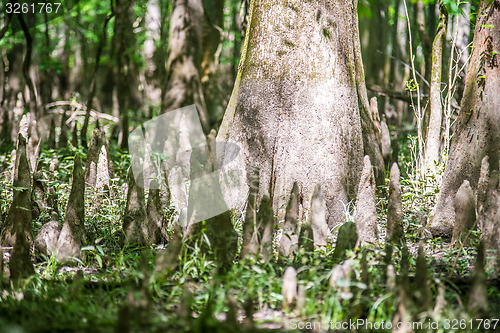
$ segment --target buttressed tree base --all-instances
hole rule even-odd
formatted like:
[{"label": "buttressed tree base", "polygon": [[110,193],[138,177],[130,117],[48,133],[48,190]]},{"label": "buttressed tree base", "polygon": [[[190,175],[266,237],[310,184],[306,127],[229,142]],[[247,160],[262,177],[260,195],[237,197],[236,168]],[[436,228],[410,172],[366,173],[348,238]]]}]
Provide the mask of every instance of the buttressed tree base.
[{"label": "buttressed tree base", "polygon": [[[340,225],[343,214],[343,205],[355,198],[363,159],[362,115],[370,111],[364,85],[359,76],[363,71],[359,51],[356,5],[357,1],[284,1],[272,4],[268,1],[256,0],[251,3],[248,24],[248,32],[243,49],[237,78],[231,98],[218,134],[217,141],[237,142],[243,151],[242,157],[246,169],[241,171],[249,178],[254,168],[260,168],[260,196],[269,191],[273,206],[280,219],[284,216],[284,210],[294,183],[298,182],[303,199],[303,211],[310,208],[309,198],[315,183],[321,183],[327,207],[329,226]],[[218,152],[220,166],[233,157],[229,151]],[[373,160],[383,165],[379,144]],[[239,202],[243,204],[246,198],[227,198],[231,202]]]}]

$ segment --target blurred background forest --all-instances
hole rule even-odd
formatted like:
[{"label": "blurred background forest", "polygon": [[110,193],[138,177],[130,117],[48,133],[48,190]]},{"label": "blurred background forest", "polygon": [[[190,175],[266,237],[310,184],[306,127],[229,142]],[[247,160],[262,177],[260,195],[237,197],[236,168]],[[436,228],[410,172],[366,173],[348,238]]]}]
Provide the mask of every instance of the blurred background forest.
[{"label": "blurred background forest", "polygon": [[[85,124],[84,114],[87,107],[98,112],[90,117],[90,127],[98,120],[110,129],[111,137],[123,149],[127,149],[127,140],[123,133],[143,121],[161,113],[169,66],[175,52],[169,44],[169,33],[171,17],[171,1],[119,1],[115,3],[107,1],[66,1],[60,9],[64,14],[53,15],[41,14],[23,15],[28,30],[24,31],[14,14],[10,30],[6,24],[10,16],[2,10],[3,27],[1,43],[2,59],[2,150],[7,153],[16,139],[17,126],[25,109],[34,112],[47,127],[55,115],[76,108],[76,116],[64,120],[69,132],[80,131]],[[423,105],[428,100],[431,65],[431,49],[439,21],[439,3],[435,1],[408,1],[407,11],[402,1],[360,1],[358,5],[361,42],[366,81],[370,96],[379,96],[378,103],[379,111],[391,129],[409,130],[415,126],[414,113],[410,106],[410,91],[414,86],[411,69],[415,67]],[[221,121],[235,81],[248,12],[249,3],[244,1],[206,1],[203,19],[203,38],[196,53],[203,93],[211,127],[217,129]],[[464,84],[477,7],[474,1],[457,2],[441,1],[448,11],[446,38],[443,48],[442,94],[446,97],[443,104],[448,118],[453,119],[458,109]],[[57,129],[61,129],[60,116],[55,123]],[[48,137],[49,131],[45,127],[41,132]],[[410,58],[410,45],[414,58]]]}]

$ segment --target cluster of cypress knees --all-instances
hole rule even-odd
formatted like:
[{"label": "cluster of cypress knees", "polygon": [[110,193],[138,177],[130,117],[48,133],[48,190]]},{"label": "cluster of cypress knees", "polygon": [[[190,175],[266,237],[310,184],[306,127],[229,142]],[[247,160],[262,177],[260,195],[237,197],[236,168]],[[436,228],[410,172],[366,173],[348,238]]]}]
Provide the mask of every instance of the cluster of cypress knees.
[{"label": "cluster of cypress knees", "polygon": [[[39,253],[56,256],[59,262],[66,263],[76,259],[85,260],[81,248],[91,241],[85,230],[85,191],[90,188],[113,195],[110,180],[114,178],[112,164],[103,130],[94,130],[84,169],[80,156],[76,155],[74,161],[72,186],[63,223],[60,224],[57,212],[57,196],[52,188],[47,188],[42,172],[38,170],[37,155],[40,149],[33,146],[36,124],[23,118],[20,127],[12,174],[13,186],[13,199],[12,204],[1,226],[1,244],[5,247],[13,246],[10,262],[10,279],[15,280],[35,274],[30,252],[33,245]],[[223,267],[232,263],[236,255],[237,236],[228,212],[181,230],[181,226],[175,222],[172,235],[167,235],[167,222],[162,208],[169,202],[168,188],[161,190],[151,185],[146,203],[141,175],[135,178],[131,167],[127,177],[127,200],[123,222],[122,245],[137,244],[144,246],[155,243],[170,243],[166,250],[158,254],[155,271],[159,274],[168,274],[177,267],[182,246],[196,241],[202,228],[209,238],[217,262]],[[423,309],[430,307],[431,301],[425,256],[421,246],[417,262],[414,297],[408,297],[410,286],[408,275],[408,254],[402,222],[403,214],[399,167],[395,162],[390,169],[386,238],[387,287],[398,297],[398,314],[404,317],[411,298]],[[310,202],[309,217],[300,224],[300,211],[299,185],[294,183],[287,206],[278,247],[278,262],[293,262],[295,256],[302,251],[311,252],[315,247],[327,245],[333,227],[327,224],[327,206],[319,184],[315,185]],[[357,213],[354,222],[346,222],[340,226],[333,256],[340,262],[344,259],[346,250],[379,244],[376,205],[376,187],[370,158],[365,156],[358,191]],[[271,199],[265,194],[258,205],[259,189],[259,174],[257,170],[251,178],[249,194],[243,226],[243,235],[240,260],[251,255],[267,261],[274,259],[273,242],[275,235],[275,219]],[[475,201],[469,184],[466,180],[456,195],[456,221],[452,241],[455,246],[466,243],[471,230],[475,227]],[[474,280],[468,307],[483,316],[488,311],[484,269],[484,245],[480,244]],[[300,308],[304,303],[304,291],[296,282],[297,273],[292,266],[285,271],[283,282],[283,307],[287,309],[293,306]],[[348,259],[333,268],[329,285],[342,293],[350,293],[350,288],[336,284],[339,279],[351,279],[352,268]],[[51,221],[45,224],[34,240],[32,229],[33,214],[39,214],[44,207],[53,208]],[[396,287],[394,267],[391,263],[392,243],[403,248],[400,277],[402,282]],[[487,201],[488,177],[485,173],[489,168],[485,157],[481,174],[478,198],[479,204]],[[433,311],[442,310],[444,299],[442,285]],[[56,156],[49,167],[51,172],[57,170],[58,162]],[[367,270],[361,274],[364,283],[369,286]],[[3,272],[3,254],[0,258],[0,276]],[[132,164],[142,162],[133,157]]]}]

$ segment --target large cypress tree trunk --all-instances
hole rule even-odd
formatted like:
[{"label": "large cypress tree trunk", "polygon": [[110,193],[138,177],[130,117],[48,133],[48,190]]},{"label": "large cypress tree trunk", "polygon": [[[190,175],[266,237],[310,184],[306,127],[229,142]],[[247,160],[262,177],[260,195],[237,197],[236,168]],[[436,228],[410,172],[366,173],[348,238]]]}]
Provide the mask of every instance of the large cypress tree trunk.
[{"label": "large cypress tree trunk", "polygon": [[449,155],[437,204],[431,217],[429,227],[434,236],[450,237],[455,218],[454,203],[454,198],[460,186],[464,180],[468,180],[472,188],[476,191],[480,172],[482,158],[487,155],[490,162],[490,171],[498,170],[500,145],[500,69],[499,65],[500,39],[500,1],[483,1],[481,3],[473,42],[474,46],[466,80],[466,84],[455,134],[452,141]]},{"label": "large cypress tree trunk", "polygon": [[[327,204],[329,226],[340,224],[343,213],[343,205],[355,197],[362,165],[363,145],[360,111],[364,117],[372,139],[375,132],[369,125],[371,121],[359,48],[356,1],[332,0],[321,1],[255,0],[251,4],[246,38],[235,87],[218,135],[218,141],[228,141],[238,143],[243,152],[240,162],[245,166],[243,172],[249,179],[255,166],[259,168],[261,177],[259,196],[264,195],[269,189],[275,211],[279,210],[279,217],[283,216],[289,194],[296,180],[302,190],[303,210],[309,208],[309,197],[316,182],[321,184]],[[247,190],[226,198],[230,206],[245,202]],[[227,165],[233,156],[228,150],[217,150],[220,165]],[[379,147],[376,142],[370,147],[381,156]]]}]

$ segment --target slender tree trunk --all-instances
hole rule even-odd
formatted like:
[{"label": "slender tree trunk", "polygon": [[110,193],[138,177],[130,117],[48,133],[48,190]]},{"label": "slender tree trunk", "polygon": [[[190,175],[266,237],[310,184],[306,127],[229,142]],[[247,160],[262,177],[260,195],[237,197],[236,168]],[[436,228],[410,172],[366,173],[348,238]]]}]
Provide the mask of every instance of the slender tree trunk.
[{"label": "slender tree trunk", "polygon": [[443,44],[445,40],[447,27],[447,21],[448,19],[446,10],[444,6],[440,6],[439,23],[437,33],[434,40],[432,50],[432,62],[430,84],[430,115],[427,133],[427,138],[425,156],[425,167],[429,169],[431,175],[435,174],[436,169],[434,164],[440,162],[441,132],[441,128],[443,111],[441,97],[441,80],[443,64],[442,56],[443,52]]},{"label": "slender tree trunk", "polygon": [[34,84],[31,77],[29,72],[30,70],[32,54],[33,44],[33,40],[32,36],[24,19],[22,14],[17,14],[17,16],[24,34],[26,41],[26,52],[23,64],[23,75],[29,90],[30,97],[29,100],[29,107],[30,111],[34,114],[36,119],[40,116],[37,103],[37,97]]},{"label": "slender tree trunk", "polygon": [[375,0],[371,6],[372,8],[372,16],[370,20],[368,50],[369,57],[367,57],[366,75],[366,79],[369,83],[373,83],[381,85],[384,79],[384,59],[386,55],[387,39],[387,19],[383,16],[387,15],[386,5],[384,0]]},{"label": "slender tree trunk", "polygon": [[246,33],[248,25],[249,18],[250,0],[241,0],[240,3],[240,21],[241,19],[240,30],[242,39],[246,38]]},{"label": "slender tree trunk", "polygon": [[[201,68],[201,81],[203,88],[203,94],[205,98],[210,127],[213,128],[222,115],[223,111],[216,112],[220,108],[222,101],[221,91],[216,80],[217,73],[216,68],[218,65],[215,61],[215,55],[220,43],[221,32],[223,28],[223,18],[224,0],[205,0],[203,3],[204,10],[203,33],[203,50]],[[217,117],[217,112],[220,115]]]},{"label": "slender tree trunk", "polygon": [[87,108],[84,120],[80,134],[80,139],[83,147],[87,148],[87,133],[90,116],[91,111],[93,106],[93,100],[96,93],[96,85],[97,73],[99,68],[100,58],[102,54],[102,51],[107,38],[107,34],[106,32],[108,23],[115,14],[112,0],[110,0],[111,9],[111,13],[105,19],[96,53],[93,74],[90,85],[89,94],[87,99],[86,108]]},{"label": "slender tree trunk", "polygon": [[170,21],[170,30],[167,66],[167,73],[165,93],[163,103],[162,112],[166,112],[194,104],[196,105],[200,118],[203,129],[207,134],[210,130],[210,124],[206,109],[205,99],[202,91],[201,72],[203,36],[202,31],[202,22],[204,18],[204,10],[201,0],[174,0],[172,7],[172,13]]},{"label": "slender tree trunk", "polygon": [[62,28],[63,38],[63,49],[60,55],[57,60],[62,64],[62,68],[58,74],[58,95],[55,97],[64,100],[69,100],[70,96],[70,80],[71,76],[70,73],[70,69],[69,58],[72,51],[71,43],[70,42],[71,30],[69,26],[69,19],[65,16],[64,23]]},{"label": "slender tree trunk", "polygon": [[233,50],[232,76],[233,82],[236,80],[237,75],[238,65],[237,61],[240,57],[241,48],[241,44],[240,40],[238,40],[237,36],[243,36],[238,32],[241,31],[241,19],[239,11],[237,6],[233,4],[232,11],[232,24],[231,29],[233,33],[233,41],[234,45]]},{"label": "slender tree trunk", "polygon": [[119,129],[120,127],[119,142],[122,149],[128,148],[128,143],[129,111],[133,97],[135,86],[132,73],[133,69],[133,65],[131,59],[131,46],[134,45],[134,38],[132,30],[133,18],[133,8],[134,2],[129,0],[116,0],[116,13],[113,44],[116,50],[115,57],[117,69],[117,77],[116,85],[120,117]]},{"label": "slender tree trunk", "polygon": [[[90,86],[88,84],[92,79],[92,67],[89,67],[89,62],[91,62],[92,57],[90,54],[90,48],[87,42],[86,36],[84,34],[83,29],[79,29],[84,23],[82,22],[83,2],[78,1],[75,8],[77,15],[72,18],[75,25],[71,24],[74,28],[75,33],[78,37],[78,42],[73,44],[74,59],[74,63],[73,67],[70,71],[71,76],[70,79],[70,91],[77,91],[84,96],[88,94]],[[91,66],[96,64],[92,64]]]},{"label": "slender tree trunk", "polygon": [[42,56],[46,64],[45,68],[40,69],[40,76],[39,89],[40,93],[41,105],[44,105],[52,101],[52,94],[53,78],[54,74],[51,69],[49,65],[51,58],[50,54],[52,50],[51,49],[51,45],[49,33],[49,24],[48,20],[47,13],[44,13],[44,25],[45,29],[44,34],[44,39],[43,52]]},{"label": "slender tree trunk", "polygon": [[[162,47],[163,41],[161,38],[162,15],[161,14],[161,1],[157,0],[148,0],[147,10],[144,15],[146,34],[146,39],[143,44],[143,48],[141,54],[148,68],[140,73],[141,81],[143,82],[144,86],[143,94],[149,105],[149,111],[151,111],[153,107],[151,106],[161,102],[161,92],[159,95],[161,85],[157,75],[158,71],[156,57]],[[149,114],[150,118],[152,118],[153,114]],[[165,61],[164,56],[162,61]]]},{"label": "slender tree trunk", "polygon": [[[274,208],[282,216],[294,182],[302,189],[303,205],[308,210],[310,194],[316,182],[321,182],[327,204],[329,226],[338,225],[343,217],[343,206],[355,197],[362,165],[363,147],[361,114],[368,124],[371,120],[365,87],[359,44],[356,1],[332,0],[324,1],[256,0],[251,3],[247,34],[242,52],[239,71],[235,87],[218,135],[218,141],[235,141],[242,150],[241,160],[248,182],[255,166],[259,168],[261,177],[259,197],[263,196],[269,189]],[[244,204],[248,189],[225,199],[231,204]],[[220,150],[218,154],[220,166],[228,162],[233,158],[228,150]],[[383,167],[379,145],[375,142],[373,149],[377,150]]]},{"label": "slender tree trunk", "polygon": [[441,6],[440,5],[442,1],[440,0],[441,1],[436,1],[429,3],[427,7],[426,22],[428,29],[429,40],[434,40],[437,33],[437,29],[435,30],[436,27],[438,22],[436,20],[436,16],[437,6]]},{"label": "slender tree trunk", "polygon": [[15,105],[18,94],[23,88],[21,77],[23,76],[22,71],[23,63],[22,61],[24,48],[22,44],[14,44],[11,49],[5,53],[4,63],[8,63],[8,70],[4,71],[3,94],[1,107],[4,113],[2,119],[2,127],[1,136],[6,138],[6,143],[16,142],[17,130],[17,125],[14,118],[14,113],[11,111]]},{"label": "slender tree trunk", "polygon": [[401,60],[400,51],[399,49],[400,45],[398,37],[399,14],[400,4],[400,0],[396,0],[394,10],[395,10],[394,19],[393,29],[391,35],[392,43],[391,60],[388,85],[393,91],[395,86],[396,75],[398,74],[399,66],[399,61]]},{"label": "slender tree trunk", "polygon": [[427,28],[425,19],[424,8],[422,0],[418,0],[416,5],[417,15],[417,23],[418,31],[423,50],[424,55],[425,67],[425,72],[424,76],[428,82],[431,74],[432,58],[432,48],[431,41],[427,32],[428,28]]},{"label": "slender tree trunk", "polygon": [[167,0],[160,0],[160,15],[161,19],[160,28],[160,40],[165,42],[161,43],[159,48],[156,51],[155,57],[157,69],[157,74],[158,80],[160,84],[162,105],[164,105],[165,90],[165,86],[167,71],[166,66],[168,50],[167,49],[167,45],[169,45],[169,34],[170,20],[169,22],[171,7],[171,1]]},{"label": "slender tree trunk", "polygon": [[470,18],[471,4],[468,2],[464,2],[460,7],[462,10],[462,14],[459,15],[455,29],[457,29],[456,40],[456,47],[459,54],[459,59],[457,64],[458,68],[464,68],[463,74],[461,73],[456,93],[456,96],[462,96],[464,91],[465,83],[465,77],[466,77],[469,58],[469,51],[468,47],[470,42]]},{"label": "slender tree trunk", "polygon": [[434,236],[450,237],[455,218],[454,203],[455,195],[464,180],[468,180],[472,188],[476,192],[481,166],[481,161],[484,156],[489,156],[490,170],[498,170],[500,146],[500,69],[499,65],[500,39],[500,0],[491,1],[481,1],[474,37],[474,46],[466,80],[466,84],[457,125],[455,133],[451,143],[450,153],[443,178],[443,180],[434,214],[430,219],[429,227]]}]

